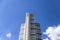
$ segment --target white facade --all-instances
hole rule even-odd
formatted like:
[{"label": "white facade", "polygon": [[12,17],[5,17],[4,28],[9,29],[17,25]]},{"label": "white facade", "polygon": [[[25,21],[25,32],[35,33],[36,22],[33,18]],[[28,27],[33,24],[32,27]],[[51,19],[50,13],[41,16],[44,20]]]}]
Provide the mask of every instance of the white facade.
[{"label": "white facade", "polygon": [[25,23],[21,25],[20,29],[19,40],[42,40],[41,35],[40,24],[39,23],[35,23],[34,19],[34,15],[29,13],[26,14],[26,19]]}]

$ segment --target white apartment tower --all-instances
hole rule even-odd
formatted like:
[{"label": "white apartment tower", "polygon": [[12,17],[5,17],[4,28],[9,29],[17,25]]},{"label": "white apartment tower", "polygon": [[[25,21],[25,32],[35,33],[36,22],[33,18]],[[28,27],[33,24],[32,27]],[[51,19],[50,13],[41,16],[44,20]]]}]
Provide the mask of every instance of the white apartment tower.
[{"label": "white apartment tower", "polygon": [[19,36],[19,40],[42,40],[41,32],[40,25],[39,23],[35,23],[34,19],[34,15],[29,13],[26,13],[26,19],[24,24],[21,24]]}]

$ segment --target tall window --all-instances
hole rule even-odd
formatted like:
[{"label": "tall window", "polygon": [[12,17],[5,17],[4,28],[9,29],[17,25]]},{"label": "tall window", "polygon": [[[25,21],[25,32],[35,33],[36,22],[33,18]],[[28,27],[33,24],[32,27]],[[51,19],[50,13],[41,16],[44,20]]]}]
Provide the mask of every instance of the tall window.
[{"label": "tall window", "polygon": [[36,34],[36,28],[31,28],[31,34]]},{"label": "tall window", "polygon": [[36,34],[31,34],[31,40],[36,40]]}]

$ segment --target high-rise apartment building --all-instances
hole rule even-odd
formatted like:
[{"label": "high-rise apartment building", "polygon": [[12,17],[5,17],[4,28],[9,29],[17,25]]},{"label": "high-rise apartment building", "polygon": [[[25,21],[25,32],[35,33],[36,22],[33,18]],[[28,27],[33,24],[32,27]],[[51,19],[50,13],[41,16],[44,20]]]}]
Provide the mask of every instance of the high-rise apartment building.
[{"label": "high-rise apartment building", "polygon": [[26,13],[26,19],[24,24],[21,24],[19,36],[19,40],[42,40],[41,32],[40,25],[39,23],[35,23],[34,19],[34,15],[29,13]]}]

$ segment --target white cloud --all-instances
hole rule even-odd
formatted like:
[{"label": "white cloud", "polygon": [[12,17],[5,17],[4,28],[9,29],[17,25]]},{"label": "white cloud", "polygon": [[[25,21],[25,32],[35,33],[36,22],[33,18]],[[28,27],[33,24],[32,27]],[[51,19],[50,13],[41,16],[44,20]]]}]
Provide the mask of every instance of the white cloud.
[{"label": "white cloud", "polygon": [[50,40],[48,38],[44,38],[46,39],[42,39],[45,40]]},{"label": "white cloud", "polygon": [[51,26],[46,29],[46,32],[42,33],[46,35],[51,39],[49,40],[60,40],[60,25],[56,26]]},{"label": "white cloud", "polygon": [[8,38],[12,37],[11,36],[11,33],[7,33],[6,36]]}]

